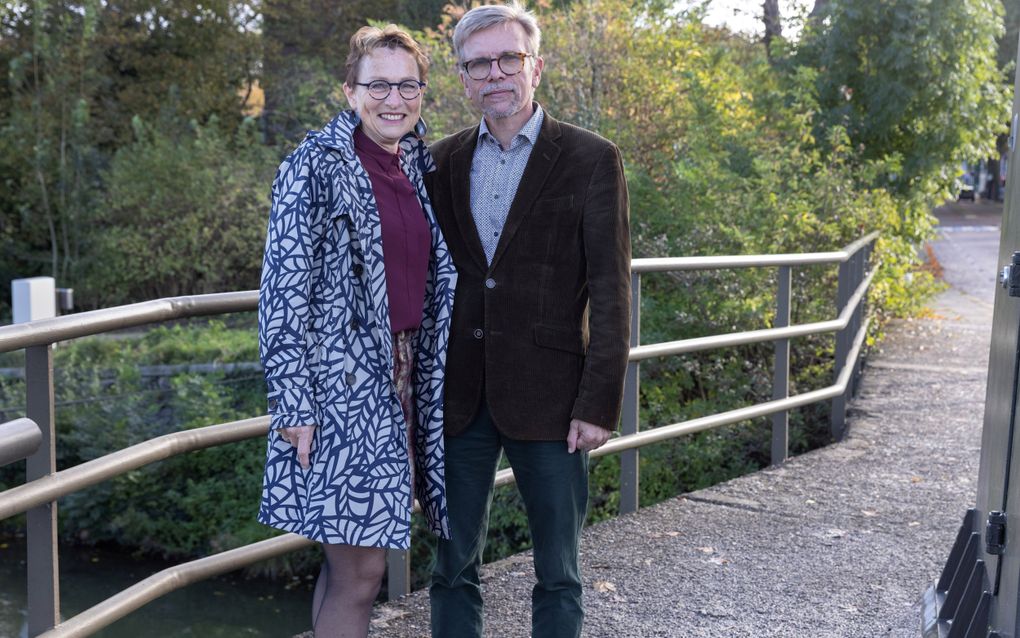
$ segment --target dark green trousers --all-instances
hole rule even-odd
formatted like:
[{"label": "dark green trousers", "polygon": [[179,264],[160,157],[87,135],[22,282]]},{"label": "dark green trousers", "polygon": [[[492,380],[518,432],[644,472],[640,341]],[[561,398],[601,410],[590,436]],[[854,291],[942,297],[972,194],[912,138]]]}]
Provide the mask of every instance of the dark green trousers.
[{"label": "dark green trousers", "polygon": [[567,453],[566,441],[520,441],[504,437],[496,429],[483,399],[481,410],[469,427],[458,436],[446,438],[446,489],[452,539],[440,541],[430,589],[432,636],[439,638],[481,638],[483,634],[483,606],[479,575],[493,491],[492,483],[502,449],[514,471],[517,487],[525,504],[534,550],[534,567],[537,581],[532,593],[532,638],[570,638],[580,636],[583,619],[582,590],[578,562],[579,537],[586,513],[588,494],[588,453]]}]

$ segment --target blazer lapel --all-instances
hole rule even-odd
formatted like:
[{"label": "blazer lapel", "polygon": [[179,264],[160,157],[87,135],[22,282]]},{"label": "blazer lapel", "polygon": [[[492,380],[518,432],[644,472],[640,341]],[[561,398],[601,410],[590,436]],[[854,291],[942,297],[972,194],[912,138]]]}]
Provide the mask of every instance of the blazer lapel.
[{"label": "blazer lapel", "polygon": [[518,229],[532,208],[534,203],[557,160],[561,150],[556,141],[560,135],[558,123],[545,112],[541,129],[524,171],[501,234],[490,268],[494,268]]},{"label": "blazer lapel", "polygon": [[479,238],[477,229],[471,209],[470,186],[470,173],[479,127],[475,126],[463,139],[462,144],[450,155],[449,185],[454,215],[462,237],[472,257],[483,271],[487,270],[487,260]]}]

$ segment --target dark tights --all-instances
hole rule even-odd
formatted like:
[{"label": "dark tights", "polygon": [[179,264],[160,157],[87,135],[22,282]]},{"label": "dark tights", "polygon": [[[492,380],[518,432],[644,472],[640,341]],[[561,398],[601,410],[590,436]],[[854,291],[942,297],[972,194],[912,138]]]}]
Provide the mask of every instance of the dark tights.
[{"label": "dark tights", "polygon": [[362,638],[367,637],[372,605],[379,592],[386,566],[384,549],[334,544],[323,544],[325,559],[314,591],[312,620],[315,638]]}]

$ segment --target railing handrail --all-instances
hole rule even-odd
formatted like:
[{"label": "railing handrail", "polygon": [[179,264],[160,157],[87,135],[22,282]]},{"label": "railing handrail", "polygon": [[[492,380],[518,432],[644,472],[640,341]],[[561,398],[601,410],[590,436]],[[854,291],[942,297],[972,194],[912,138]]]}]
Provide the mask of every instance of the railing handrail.
[{"label": "railing handrail", "polygon": [[207,426],[170,433],[148,440],[54,473],[43,478],[0,492],[0,521],[35,507],[155,462],[189,452],[266,435],[271,421],[267,415],[248,419]]},{"label": "railing handrail", "polygon": [[854,363],[863,345],[870,320],[866,320],[856,335],[852,349],[847,359],[848,363],[841,370],[837,382],[829,386],[778,400],[773,400],[720,413],[697,418],[669,425],[660,426],[634,434],[612,439],[604,445],[589,454],[594,457],[617,453],[708,429],[777,413],[804,406],[840,395],[847,389],[854,367]]},{"label": "railing handrail", "polygon": [[703,256],[664,258],[640,258],[632,260],[631,272],[636,273],[707,270],[757,267],[770,267],[827,264],[845,262],[865,246],[879,236],[879,231],[875,231],[849,244],[839,251],[803,253],[752,255]]},{"label": "railing handrail", "polygon": [[[639,448],[699,431],[769,415],[785,421],[788,410],[831,398],[834,406],[848,396],[869,322],[861,319],[865,295],[878,268],[864,272],[870,251],[857,255],[880,235],[875,231],[835,252],[797,254],[639,259],[631,262],[636,291],[640,290],[640,273],[754,267],[780,267],[780,306],[788,309],[777,313],[777,327],[646,345],[632,339],[628,377],[635,376],[643,359],[772,340],[777,344],[776,366],[780,366],[779,344],[788,344],[790,338],[837,331],[836,382],[830,386],[788,397],[788,382],[777,376],[774,385],[785,390],[769,401],[642,431],[638,428],[636,399],[632,397],[634,428],[591,453],[592,457],[621,453],[621,512],[625,511],[623,497],[623,460],[635,466]],[[31,367],[37,384],[48,383],[49,416],[40,413],[47,423],[48,445],[52,445],[52,357],[47,346],[57,342],[166,320],[252,310],[257,307],[257,290],[170,298],[10,326],[0,327],[0,353],[27,347],[26,379]],[[269,432],[270,417],[265,416],[166,434],[58,472],[52,465],[32,481],[0,493],[0,520],[27,511],[30,521],[62,496],[149,464],[186,452],[262,436]],[[158,597],[187,585],[311,545],[311,541],[293,534],[287,534],[164,569],[65,621],[36,621],[36,627],[49,628],[38,635],[48,638],[90,635]],[[790,266],[840,263],[839,318],[832,320],[789,326]],[[512,469],[496,473],[495,487],[515,481]],[[632,479],[628,499],[636,510],[636,478]],[[786,438],[777,439],[773,423],[773,445],[786,446]],[[407,580],[398,573],[398,587],[407,588]],[[852,280],[859,283],[853,292],[843,286]],[[38,608],[60,609],[52,600]],[[48,520],[55,530],[56,521],[54,508]],[[30,591],[30,633],[33,625]],[[637,308],[632,322],[640,320]],[[45,408],[36,402],[36,413]],[[787,354],[782,365],[789,367]],[[56,540],[50,540],[52,553]]]},{"label": "railing handrail", "polygon": [[194,583],[234,571],[244,566],[296,551],[314,545],[313,541],[292,533],[287,534],[260,541],[164,569],[154,574],[68,619],[42,634],[38,638],[65,638],[88,636],[160,597]]},{"label": "railing handrail", "polygon": [[[286,534],[184,563],[165,569],[131,586],[41,634],[39,638],[68,638],[87,635],[108,625],[161,596],[199,581],[231,572],[242,567],[311,546],[314,542],[295,534]],[[851,353],[835,384],[785,399],[772,401],[690,420],[612,439],[601,447],[589,453],[594,458],[638,448],[707,429],[763,416],[806,405],[838,395],[845,391],[850,380],[854,362],[862,346],[869,326],[866,321],[857,334]],[[509,484],[515,480],[512,469],[504,469],[495,474],[494,488]],[[223,425],[240,428],[242,421]]]},{"label": "railing handrail", "polygon": [[[0,492],[0,521],[47,502],[53,501],[74,492],[155,462],[192,451],[266,435],[269,429],[269,416],[264,416],[207,426],[166,434],[60,471],[38,480]],[[808,324],[695,338],[631,348],[629,360],[633,361],[723,347],[836,331],[845,327],[875,274],[873,269],[858,288],[838,319]],[[754,416],[764,416],[772,412],[765,412]]]},{"label": "railing handrail", "polygon": [[[0,327],[0,353],[104,333],[112,330],[130,328],[168,320],[252,310],[257,306],[258,290],[172,297]],[[632,260],[631,272],[635,273],[756,267],[772,267],[786,265],[806,265],[844,262],[880,234],[876,230],[838,251],[810,253],[664,258],[641,258]]]},{"label": "railing handrail", "polygon": [[[33,420],[26,418],[20,418],[0,424],[0,467],[26,458],[35,452],[42,442],[42,433],[38,425]],[[0,521],[5,517],[0,516]]]},{"label": "railing handrail", "polygon": [[100,334],[114,330],[135,327],[163,321],[193,317],[253,310],[257,306],[258,290],[245,291],[172,297],[28,322],[0,327],[0,353],[67,340]]},{"label": "railing handrail", "polygon": [[634,347],[630,351],[629,361],[639,361],[652,358],[701,351],[711,349],[771,341],[838,331],[846,327],[871,283],[876,272],[874,268],[861,283],[837,319],[805,324],[797,324],[785,327],[763,329],[693,338]]}]

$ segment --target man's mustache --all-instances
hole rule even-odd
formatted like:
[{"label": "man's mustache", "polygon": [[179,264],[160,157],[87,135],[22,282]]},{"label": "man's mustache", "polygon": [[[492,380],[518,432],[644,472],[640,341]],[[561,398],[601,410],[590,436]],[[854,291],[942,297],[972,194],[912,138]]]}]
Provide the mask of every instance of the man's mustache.
[{"label": "man's mustache", "polygon": [[487,85],[482,88],[480,94],[485,96],[494,92],[503,91],[512,91],[516,93],[516,87],[510,83],[501,83],[503,84]]}]

